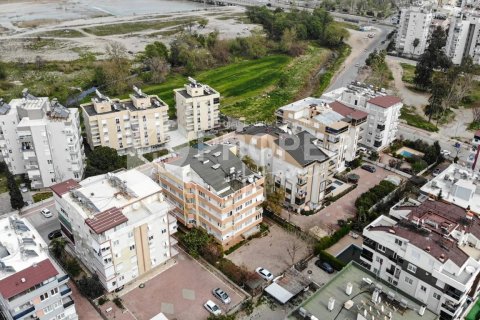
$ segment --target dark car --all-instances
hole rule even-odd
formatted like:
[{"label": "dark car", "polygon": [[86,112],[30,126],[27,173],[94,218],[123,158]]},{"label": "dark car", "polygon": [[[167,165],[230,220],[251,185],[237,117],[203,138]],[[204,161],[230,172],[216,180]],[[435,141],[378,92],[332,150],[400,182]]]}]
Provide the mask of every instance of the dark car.
[{"label": "dark car", "polygon": [[434,176],[438,176],[440,174],[441,170],[440,168],[436,168],[433,172],[432,176],[433,175]]},{"label": "dark car", "polygon": [[376,168],[374,166],[368,165],[364,164],[366,165],[362,165],[361,168],[372,173],[376,172]]},{"label": "dark car", "polygon": [[330,274],[334,272],[334,270],[332,266],[329,263],[325,262],[320,261],[322,260],[317,260],[315,263],[315,265],[326,272]]},{"label": "dark car", "polygon": [[55,230],[51,232],[48,235],[48,239],[50,240],[61,237],[62,235],[61,230]]}]

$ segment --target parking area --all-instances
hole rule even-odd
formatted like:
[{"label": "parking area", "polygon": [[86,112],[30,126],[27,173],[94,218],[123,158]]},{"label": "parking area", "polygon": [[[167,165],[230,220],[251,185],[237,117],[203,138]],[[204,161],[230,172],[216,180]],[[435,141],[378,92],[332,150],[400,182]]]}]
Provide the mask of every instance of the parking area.
[{"label": "parking area", "polygon": [[[53,199],[47,201],[40,205],[35,204],[27,208],[22,209],[21,216],[27,218],[37,230],[40,234],[46,243],[49,243],[48,234],[51,232],[60,228],[60,223],[58,219],[58,216]],[[43,208],[47,208],[51,212],[53,216],[49,218],[44,217],[40,212]]]},{"label": "parking area", "polygon": [[[239,266],[245,266],[248,270],[253,271],[258,267],[263,267],[270,271],[275,277],[284,272],[288,267],[292,265],[292,255],[295,263],[306,257],[309,253],[310,247],[308,243],[299,238],[293,233],[288,232],[275,224],[270,224],[270,231],[267,236],[253,239],[242,246],[226,257]],[[293,253],[294,250],[296,252],[291,255],[289,252]]]},{"label": "parking area", "polygon": [[321,269],[317,266],[315,265],[315,261],[317,261],[319,257],[313,256],[308,262],[308,266],[302,272],[303,276],[304,275],[313,282],[314,282],[318,285],[321,286],[329,281],[337,272],[338,271],[334,271],[334,273],[330,274]]},{"label": "parking area", "polygon": [[[244,294],[228,283],[224,281],[215,274],[206,269],[198,262],[180,250],[179,254],[176,258],[177,264],[150,280],[146,282],[144,288],[136,288],[122,295],[123,302],[128,311],[137,319],[149,319],[162,312],[170,319],[194,320],[201,319],[206,319],[209,315],[203,305],[208,300],[212,300],[225,312],[242,302],[246,298]],[[228,305],[224,305],[212,295],[212,290],[219,287],[222,288],[231,298],[232,302]]]},{"label": "parking area", "polygon": [[376,166],[376,172],[372,173],[362,169],[358,168],[352,171],[360,176],[357,188],[353,190],[327,207],[317,213],[310,216],[305,216],[298,214],[291,214],[285,213],[281,215],[286,219],[290,219],[291,222],[300,227],[305,231],[309,231],[316,226],[324,230],[327,234],[331,232],[339,219],[346,219],[354,217],[356,210],[354,204],[357,198],[363,193],[367,191],[376,185],[381,181],[388,176],[400,177],[392,172]]}]

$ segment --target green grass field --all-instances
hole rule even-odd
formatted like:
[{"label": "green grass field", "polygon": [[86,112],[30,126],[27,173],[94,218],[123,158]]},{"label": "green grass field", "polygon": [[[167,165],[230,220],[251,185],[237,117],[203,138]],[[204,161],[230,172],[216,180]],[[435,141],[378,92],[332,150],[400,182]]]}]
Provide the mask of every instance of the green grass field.
[{"label": "green grass field", "polygon": [[74,38],[85,37],[85,34],[77,30],[71,29],[64,29],[60,30],[55,30],[34,34],[34,36],[43,37],[50,37],[69,38]]},{"label": "green grass field", "polygon": [[415,73],[415,66],[405,63],[400,63],[401,66],[403,70],[402,79],[402,81],[411,84],[413,84],[413,81]]},{"label": "green grass field", "polygon": [[[225,66],[201,72],[195,75],[195,79],[210,86],[220,92],[222,97],[221,104],[222,107],[234,104],[249,98],[253,98],[259,96],[277,83],[282,73],[283,68],[291,61],[290,57],[283,55],[272,55],[256,60],[244,60]],[[168,78],[163,84],[147,87],[142,90],[149,94],[156,94],[169,105],[169,116],[175,116],[175,105],[173,93],[173,89],[183,87],[188,77],[176,75]]]},{"label": "green grass field", "polygon": [[439,130],[438,127],[424,119],[422,116],[415,112],[414,108],[404,105],[401,110],[400,120],[401,119],[402,119],[406,121],[408,125],[412,126],[432,132],[436,132]]},{"label": "green grass field", "polygon": [[474,320],[478,319],[477,314],[480,314],[480,300],[477,300],[475,304],[471,310],[468,314],[465,319],[468,320]]},{"label": "green grass field", "polygon": [[93,34],[97,36],[105,36],[119,34],[124,34],[142,31],[147,30],[156,30],[163,29],[168,27],[177,26],[185,24],[190,21],[194,22],[199,18],[193,17],[190,19],[181,19],[165,21],[166,20],[155,20],[135,22],[123,23],[104,25],[82,29],[86,32]]}]

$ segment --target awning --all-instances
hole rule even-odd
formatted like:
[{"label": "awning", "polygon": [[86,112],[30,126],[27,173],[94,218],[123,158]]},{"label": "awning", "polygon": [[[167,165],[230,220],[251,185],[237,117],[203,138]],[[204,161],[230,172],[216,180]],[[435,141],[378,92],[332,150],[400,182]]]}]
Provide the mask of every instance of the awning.
[{"label": "awning", "polygon": [[265,291],[273,297],[282,304],[284,304],[290,300],[293,296],[294,295],[276,283],[273,283],[266,288],[265,287]]}]

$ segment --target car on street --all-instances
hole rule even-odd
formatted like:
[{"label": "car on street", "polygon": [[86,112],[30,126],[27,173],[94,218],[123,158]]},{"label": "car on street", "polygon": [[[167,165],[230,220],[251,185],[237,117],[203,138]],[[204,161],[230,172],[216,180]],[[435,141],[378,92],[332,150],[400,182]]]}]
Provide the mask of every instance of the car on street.
[{"label": "car on street", "polygon": [[267,281],[271,281],[273,278],[273,276],[268,270],[261,267],[258,267],[256,270],[256,271],[263,279]]},{"label": "car on street", "polygon": [[450,156],[451,154],[452,153],[448,150],[442,150],[440,153],[444,156]]},{"label": "car on street", "polygon": [[332,266],[328,263],[327,262],[323,262],[319,259],[315,261],[315,265],[326,272],[330,274],[334,272],[334,270]]},{"label": "car on street", "polygon": [[51,218],[53,215],[49,209],[45,208],[41,210],[41,214],[46,218]]},{"label": "car on street", "polygon": [[374,166],[365,164],[366,165],[362,165],[361,168],[367,171],[372,173],[376,172],[376,168]]},{"label": "car on street", "polygon": [[62,236],[61,230],[58,229],[53,231],[48,234],[48,239],[50,240],[54,240],[52,239],[58,238]]},{"label": "car on street", "polygon": [[228,294],[220,288],[217,288],[212,291],[213,295],[225,304],[227,304],[231,302],[231,300]]},{"label": "car on street", "polygon": [[209,300],[204,304],[205,310],[206,308],[211,314],[216,315],[221,315],[221,310],[213,301]]},{"label": "car on street", "polygon": [[440,174],[441,170],[440,168],[436,168],[433,172],[432,175],[434,176],[438,176]]}]

